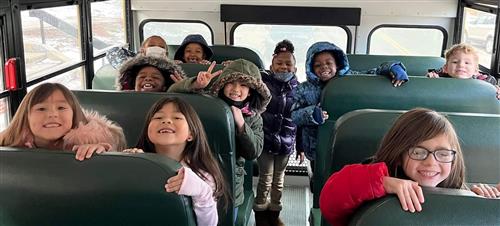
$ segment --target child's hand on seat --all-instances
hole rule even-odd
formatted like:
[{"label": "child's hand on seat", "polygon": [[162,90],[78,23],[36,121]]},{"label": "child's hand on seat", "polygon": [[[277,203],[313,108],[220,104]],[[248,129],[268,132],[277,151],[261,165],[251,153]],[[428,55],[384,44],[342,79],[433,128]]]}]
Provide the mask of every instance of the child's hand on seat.
[{"label": "child's hand on seat", "polygon": [[111,148],[111,144],[102,143],[98,143],[100,144],[90,144],[74,145],[72,149],[72,150],[76,152],[75,158],[80,161],[82,161],[86,159],[88,159],[95,153],[100,154],[107,151]]},{"label": "child's hand on seat", "polygon": [[403,210],[412,212],[412,213],[416,211],[420,212],[422,209],[421,203],[425,202],[423,194],[422,189],[416,181],[406,180],[387,176],[383,178],[383,186],[387,194],[396,194],[401,204]]},{"label": "child's hand on seat", "polygon": [[167,180],[167,184],[165,186],[166,191],[169,192],[173,192],[178,193],[180,190],[182,183],[184,179],[184,174],[185,170],[184,167],[182,167],[177,171],[177,175],[176,175],[172,177]]},{"label": "child's hand on seat", "polygon": [[495,187],[489,185],[483,184],[474,184],[471,189],[471,191],[472,191],[478,195],[488,198],[496,198],[500,197],[500,189],[497,187],[500,187],[500,184]]},{"label": "child's hand on seat", "polygon": [[125,149],[121,152],[126,153],[132,153],[130,154],[137,153],[143,153],[145,152],[141,149],[137,148],[127,148],[129,149]]},{"label": "child's hand on seat", "polygon": [[327,111],[323,111],[320,107],[315,107],[313,111],[313,115],[312,115],[315,122],[320,125],[324,123],[328,118],[329,116]]},{"label": "child's hand on seat", "polygon": [[209,64],[214,63],[207,60],[202,60],[198,63],[200,64],[207,65],[211,65]]},{"label": "child's hand on seat", "polygon": [[214,60],[212,63],[207,70],[208,71],[202,71],[198,73],[197,78],[192,85],[192,88],[196,90],[205,88],[210,82],[213,78],[221,74],[222,72],[222,70],[217,71],[213,73],[211,73],[216,63]]},{"label": "child's hand on seat", "polygon": [[426,74],[426,77],[433,78],[439,78],[439,74],[433,71],[429,72]]},{"label": "child's hand on seat", "polygon": [[391,83],[392,83],[394,87],[398,87],[402,85],[403,83],[409,81],[408,76],[404,67],[400,64],[394,64],[390,69],[390,74],[392,78]]}]

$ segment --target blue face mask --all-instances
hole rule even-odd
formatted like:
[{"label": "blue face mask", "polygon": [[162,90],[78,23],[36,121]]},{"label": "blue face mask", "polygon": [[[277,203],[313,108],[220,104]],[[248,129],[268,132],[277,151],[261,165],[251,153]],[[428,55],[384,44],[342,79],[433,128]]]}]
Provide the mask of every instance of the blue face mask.
[{"label": "blue face mask", "polygon": [[274,73],[274,78],[276,78],[278,80],[283,82],[287,82],[291,80],[295,75],[295,73],[293,72],[280,72],[278,73]]}]

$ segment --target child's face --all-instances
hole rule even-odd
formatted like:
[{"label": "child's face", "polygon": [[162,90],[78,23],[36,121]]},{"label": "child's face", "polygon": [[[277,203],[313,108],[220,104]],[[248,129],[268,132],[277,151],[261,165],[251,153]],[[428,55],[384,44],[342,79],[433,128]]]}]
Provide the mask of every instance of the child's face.
[{"label": "child's face", "polygon": [[29,111],[28,118],[30,129],[35,139],[35,144],[39,147],[46,147],[48,145],[64,136],[72,128],[73,112],[71,105],[69,104],[60,90],[56,90],[45,100],[37,104],[33,105]]},{"label": "child's face", "polygon": [[141,69],[138,73],[135,80],[135,91],[150,92],[161,92],[166,90],[165,84],[165,80],[163,76],[160,71],[156,68],[152,66],[146,66]]},{"label": "child's face", "polygon": [[166,49],[166,42],[162,39],[158,37],[152,37],[144,44],[144,48],[151,47],[160,47],[164,49]]},{"label": "child's face", "polygon": [[284,52],[277,54],[272,61],[271,70],[275,73],[277,73],[296,72],[295,61],[292,54],[289,52]]},{"label": "child's face", "polygon": [[455,78],[464,79],[470,79],[474,75],[478,74],[478,66],[475,58],[473,54],[464,53],[463,51],[458,51],[450,56],[443,68],[445,73],[448,73],[451,77]]},{"label": "child's face", "polygon": [[[425,160],[415,160],[410,158],[408,152],[405,152],[403,159],[403,169],[406,175],[413,180],[417,182],[422,186],[432,187],[436,187],[440,183],[446,179],[450,174],[452,163],[443,163],[437,161],[433,154],[429,153]],[[452,150],[452,147],[447,136],[443,134],[422,142],[417,145],[417,147],[424,148],[432,152],[439,150]]]},{"label": "child's face", "polygon": [[189,43],[186,47],[184,51],[184,59],[186,63],[198,63],[204,60],[204,54],[203,49],[201,45],[197,43]]},{"label": "child's face", "polygon": [[165,154],[169,157],[181,161],[178,158],[184,149],[187,142],[193,139],[185,116],[180,112],[174,103],[167,103],[157,112],[153,116],[148,126],[148,138],[155,146],[156,152]]},{"label": "child's face", "polygon": [[313,70],[316,76],[322,81],[327,81],[334,77],[337,71],[337,67],[336,62],[334,58],[331,53],[327,52],[323,52],[318,54],[314,57]]},{"label": "child's face", "polygon": [[[145,42],[141,48],[141,53],[144,55],[149,56],[147,55],[160,56],[168,56],[168,51],[166,42],[162,39],[158,37],[151,37],[146,43]],[[158,47],[162,49],[157,50],[150,47]]]},{"label": "child's face", "polygon": [[234,101],[243,101],[249,96],[250,96],[249,92],[250,90],[247,84],[242,83],[238,81],[234,81],[226,84],[223,91],[225,96],[229,98]]}]

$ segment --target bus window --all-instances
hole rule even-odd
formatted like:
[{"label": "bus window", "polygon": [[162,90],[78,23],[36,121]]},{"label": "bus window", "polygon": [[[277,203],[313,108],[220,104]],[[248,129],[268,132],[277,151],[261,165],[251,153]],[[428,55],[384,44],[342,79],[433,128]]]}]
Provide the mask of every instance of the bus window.
[{"label": "bus window", "polygon": [[[84,88],[85,81],[84,74],[84,69],[83,67],[79,67],[77,68],[69,71],[58,75],[49,79],[48,79],[43,82],[59,83],[64,84],[68,89],[73,90],[83,90]],[[28,92],[37,86],[43,83],[41,82],[32,85],[27,88]]]},{"label": "bus window", "polygon": [[[77,6],[66,6],[59,7],[22,11],[21,15],[22,19],[22,30],[24,45],[24,51],[27,81],[31,81],[35,79],[72,65],[82,60],[79,20],[78,19],[79,15]],[[82,82],[80,81],[68,81],[71,82]]]},{"label": "bus window", "polygon": [[116,46],[123,46],[126,42],[126,35],[124,9],[124,0],[109,0],[111,1],[95,2],[91,3],[92,31],[93,38],[94,56],[104,53],[109,47]]},{"label": "bus window", "polygon": [[400,55],[423,56],[441,56],[441,52],[443,48],[443,44],[445,41],[444,30],[440,30],[436,28],[418,27],[401,27],[397,26],[390,27],[390,25],[384,25],[373,29],[368,38],[368,54],[391,55]]},{"label": "bus window", "polygon": [[495,25],[496,17],[494,14],[487,13],[469,8],[465,8],[464,13],[464,17],[462,29],[462,42],[468,43],[474,46],[479,56],[479,64],[489,69],[491,66],[491,61],[494,36]]},{"label": "bus window", "polygon": [[0,99],[0,131],[2,131],[7,128],[9,122],[10,116],[9,102],[7,97],[5,97]]},{"label": "bus window", "polygon": [[334,43],[345,51],[347,48],[347,42],[348,36],[346,30],[340,27],[332,26],[311,26],[289,25],[268,25],[246,24],[241,24],[235,28],[232,35],[234,45],[247,47],[257,52],[264,63],[266,68],[269,68],[272,59],[272,55],[276,44],[284,39],[290,40],[293,44],[295,48],[294,54],[296,58],[297,76],[300,81],[306,81],[305,68],[305,60],[307,51],[310,46],[316,42],[321,41],[328,41]]},{"label": "bus window", "polygon": [[[10,114],[9,106],[8,97],[2,97],[4,98],[0,98],[0,131],[3,131],[8,125],[10,117],[9,118]],[[0,27],[0,63],[2,63],[2,67],[0,69],[0,91],[4,91],[5,89],[3,81],[4,81],[4,70],[3,63],[5,62],[4,53],[4,48],[3,44],[4,42],[3,35],[4,35],[3,31],[3,27],[1,27]],[[3,26],[3,23],[0,23],[2,26]]]},{"label": "bus window", "polygon": [[197,21],[189,21],[181,22],[164,20],[160,21],[156,20],[152,20],[141,23],[142,33],[142,40],[153,35],[157,35],[162,37],[166,41],[168,45],[180,45],[185,37],[190,34],[198,34],[202,35],[209,45],[213,43],[212,32],[208,25],[204,23]]}]

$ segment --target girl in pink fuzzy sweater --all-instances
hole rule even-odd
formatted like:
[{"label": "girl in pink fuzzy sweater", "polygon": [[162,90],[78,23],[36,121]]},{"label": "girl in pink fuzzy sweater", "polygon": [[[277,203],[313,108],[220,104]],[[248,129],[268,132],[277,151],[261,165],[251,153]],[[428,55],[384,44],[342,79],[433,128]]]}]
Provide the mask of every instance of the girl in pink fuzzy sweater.
[{"label": "girl in pink fuzzy sweater", "polygon": [[0,135],[0,146],[36,148],[54,149],[72,151],[76,152],[76,159],[83,160],[90,157],[95,153],[100,153],[111,150],[116,151],[120,151],[124,149],[126,145],[125,138],[122,128],[104,117],[95,112],[89,112],[83,111],[77,99],[72,92],[62,85],[57,83],[45,83],[36,87],[26,95],[8,127]]}]

